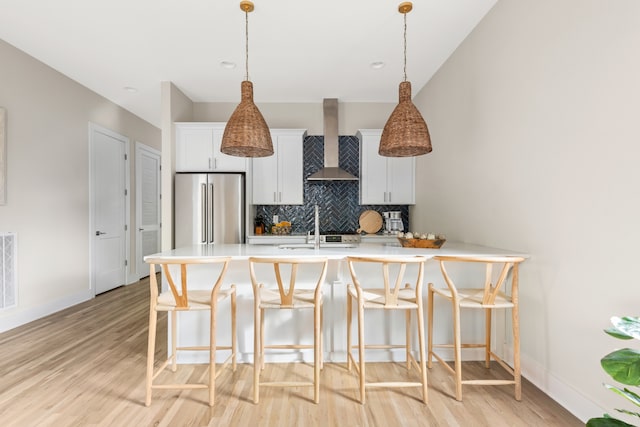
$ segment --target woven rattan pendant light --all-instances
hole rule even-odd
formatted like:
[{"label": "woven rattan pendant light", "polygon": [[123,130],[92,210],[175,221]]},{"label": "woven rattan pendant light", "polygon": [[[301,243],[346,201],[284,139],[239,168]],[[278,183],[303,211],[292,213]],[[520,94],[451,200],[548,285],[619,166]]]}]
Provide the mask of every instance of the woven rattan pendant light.
[{"label": "woven rattan pendant light", "polygon": [[404,15],[404,81],[399,84],[399,103],[395,108],[384,127],[381,137],[379,148],[379,155],[390,157],[398,157],[417,156],[431,152],[432,148],[428,129],[426,123],[420,113],[411,100],[411,83],[407,81],[406,70],[406,16],[412,9],[412,2],[402,2],[397,10]]},{"label": "woven rattan pendant light", "polygon": [[254,4],[250,1],[240,1],[240,8],[245,12],[246,44],[245,55],[246,73],[246,80],[241,83],[241,101],[229,119],[224,131],[221,147],[221,153],[241,157],[265,157],[273,155],[274,151],[270,132],[267,124],[253,100],[253,84],[249,81],[248,64],[248,13],[254,10]]}]

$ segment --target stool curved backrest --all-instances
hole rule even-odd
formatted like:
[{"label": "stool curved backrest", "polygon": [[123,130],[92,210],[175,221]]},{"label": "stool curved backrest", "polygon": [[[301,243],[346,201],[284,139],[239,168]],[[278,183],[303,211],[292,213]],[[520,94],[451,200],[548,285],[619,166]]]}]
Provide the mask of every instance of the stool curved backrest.
[{"label": "stool curved backrest", "polygon": [[[440,268],[446,283],[452,293],[457,296],[457,287],[452,277],[447,270],[445,264],[449,262],[457,262],[480,263],[485,265],[485,277],[482,286],[484,290],[482,301],[482,305],[487,306],[494,305],[497,297],[501,291],[506,292],[510,292],[512,297],[517,296],[518,288],[518,265],[526,259],[520,256],[495,256],[491,257],[483,256],[437,256],[433,259],[440,262]],[[508,276],[512,272],[511,289],[505,289]],[[501,269],[497,279],[494,280],[494,265]]]},{"label": "stool curved backrest", "polygon": [[[175,300],[175,308],[181,310],[188,309],[188,295],[189,291],[187,266],[199,264],[223,264],[219,273],[211,288],[212,296],[220,289],[228,267],[231,257],[193,258],[194,257],[174,258],[151,258],[144,259],[146,263],[150,264],[150,288],[152,301],[158,297],[158,289],[156,275],[156,265],[160,265],[163,273],[167,281],[170,290]],[[177,264],[180,268],[180,287],[176,287],[176,283],[170,267]]]},{"label": "stool curved backrest", "polygon": [[[398,296],[403,284],[407,265],[418,265],[418,271],[415,284],[415,293],[421,295],[424,275],[424,263],[427,258],[423,256],[401,257],[372,257],[350,256],[347,261],[353,284],[359,293],[367,286],[363,284],[356,271],[355,265],[359,263],[378,264],[382,266],[382,277],[384,289],[384,305],[387,307],[396,307],[398,304]],[[394,280],[391,280],[390,267],[395,265],[399,267]],[[410,287],[409,283],[404,283],[405,287]]]},{"label": "stool curved backrest", "polygon": [[[280,302],[282,307],[291,307],[293,303],[294,292],[298,277],[299,265],[306,265],[317,264],[322,265],[321,271],[314,287],[314,297],[318,298],[321,292],[321,289],[326,277],[328,261],[327,257],[300,257],[296,258],[282,257],[251,257],[249,260],[249,267],[251,280],[253,285],[258,287],[260,283],[255,272],[255,264],[272,264],[274,269],[274,273],[280,296]],[[290,268],[289,281],[286,285],[284,281],[283,266],[287,266]]]}]

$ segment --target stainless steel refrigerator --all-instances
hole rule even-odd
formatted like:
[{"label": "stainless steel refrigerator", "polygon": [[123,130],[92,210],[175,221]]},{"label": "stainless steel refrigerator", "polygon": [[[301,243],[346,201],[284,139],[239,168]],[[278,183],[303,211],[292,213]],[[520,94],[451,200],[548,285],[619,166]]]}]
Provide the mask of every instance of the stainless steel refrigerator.
[{"label": "stainless steel refrigerator", "polygon": [[229,243],[244,243],[245,237],[245,174],[229,173],[225,174],[188,173],[175,173],[174,211],[175,248],[196,244]]}]

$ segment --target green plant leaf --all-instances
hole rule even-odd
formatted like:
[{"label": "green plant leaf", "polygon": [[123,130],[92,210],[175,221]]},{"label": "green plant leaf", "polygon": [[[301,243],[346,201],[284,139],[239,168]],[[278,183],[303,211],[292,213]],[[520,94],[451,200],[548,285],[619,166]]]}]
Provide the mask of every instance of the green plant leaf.
[{"label": "green plant leaf", "polygon": [[621,389],[615,386],[610,385],[605,383],[606,388],[622,396],[634,404],[640,407],[640,396],[627,388]]},{"label": "green plant leaf", "polygon": [[615,337],[616,338],[625,340],[629,340],[633,339],[633,337],[622,332],[616,328],[614,327],[610,327],[612,328],[605,329],[604,332],[611,336]]},{"label": "green plant leaf", "polygon": [[640,419],[640,413],[635,412],[622,409],[614,409],[617,411],[624,414],[632,416],[639,417]]},{"label": "green plant leaf", "polygon": [[586,427],[612,427],[629,426],[634,427],[633,425],[614,418],[606,417],[599,418],[592,418],[586,423]]},{"label": "green plant leaf", "polygon": [[615,317],[615,316],[611,318],[611,322],[617,330],[623,333],[636,339],[640,340],[640,318],[636,317]]},{"label": "green plant leaf", "polygon": [[640,385],[640,352],[634,349],[624,348],[626,349],[617,350],[607,355],[601,359],[601,364],[604,370],[615,380],[626,385]]}]

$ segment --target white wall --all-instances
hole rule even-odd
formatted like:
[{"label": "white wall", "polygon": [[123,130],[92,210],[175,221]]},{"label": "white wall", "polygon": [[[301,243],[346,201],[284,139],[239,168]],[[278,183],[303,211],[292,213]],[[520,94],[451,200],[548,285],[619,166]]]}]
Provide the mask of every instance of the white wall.
[{"label": "white wall", "polygon": [[[270,128],[291,128],[306,129],[308,135],[323,135],[323,99],[315,103],[256,103]],[[382,128],[396,104],[391,103],[342,103],[338,98],[339,104],[338,111],[339,135],[354,135],[360,129]],[[193,121],[212,121],[227,122],[237,105],[232,103],[194,103]],[[390,84],[396,85],[398,83],[392,82]]]},{"label": "white wall", "polygon": [[[138,142],[160,149],[160,131],[153,126],[6,43],[0,39],[0,104],[7,109],[8,177],[7,205],[0,206],[0,231],[12,231],[18,233],[18,307],[0,311],[0,332],[92,297],[89,285],[89,216],[88,123],[92,122],[130,138],[132,148]],[[135,254],[135,227],[131,227],[131,253]],[[131,189],[135,189],[135,173],[131,170]],[[132,225],[135,218],[135,203],[132,203]],[[133,148],[130,165],[135,165]],[[134,270],[136,262],[129,262]]]},{"label": "white wall", "polygon": [[162,239],[161,244],[162,250],[173,249],[173,179],[175,172],[175,122],[186,121],[192,121],[194,105],[192,101],[171,82],[165,81],[161,83],[161,115],[162,137],[162,193],[163,195],[161,207],[162,211]]},{"label": "white wall", "polygon": [[521,289],[522,355],[525,375],[583,419],[601,415],[600,408],[624,407],[623,399],[604,389],[601,383],[612,381],[602,371],[598,360],[616,347],[628,345],[603,334],[611,315],[639,315],[640,287],[636,267],[640,230],[640,148],[637,123],[640,110],[640,2],[633,0],[501,0],[414,99],[430,127],[434,152],[417,160],[418,195],[411,219],[416,228],[445,233],[448,238],[529,252],[532,257],[522,267]]}]

